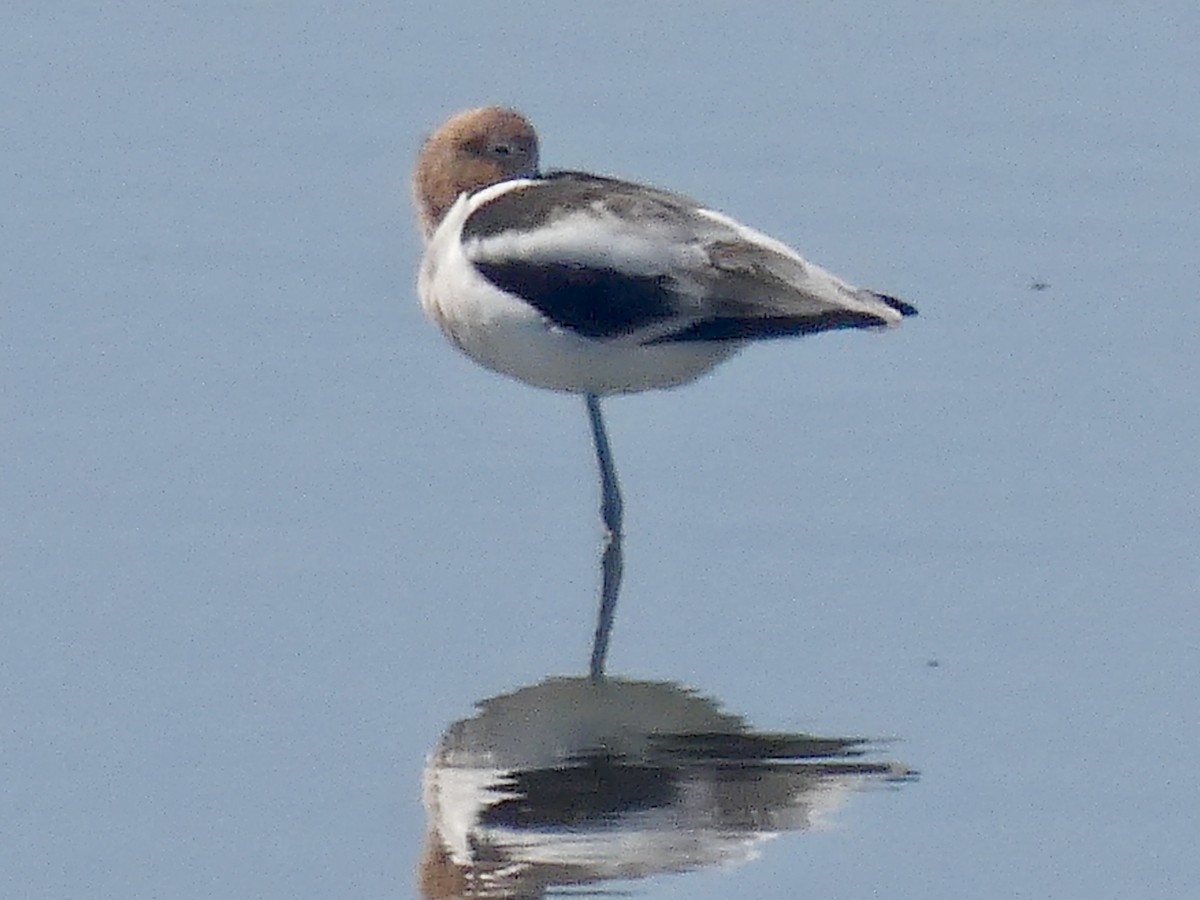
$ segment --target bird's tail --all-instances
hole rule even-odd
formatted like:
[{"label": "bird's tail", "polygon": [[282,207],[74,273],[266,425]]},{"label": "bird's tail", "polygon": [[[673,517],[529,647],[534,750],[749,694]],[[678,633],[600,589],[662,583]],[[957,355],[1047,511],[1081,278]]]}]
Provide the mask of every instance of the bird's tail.
[{"label": "bird's tail", "polygon": [[865,291],[873,298],[885,304],[903,316],[914,316],[918,315],[918,310],[913,306],[897,298],[887,295],[872,291]]}]

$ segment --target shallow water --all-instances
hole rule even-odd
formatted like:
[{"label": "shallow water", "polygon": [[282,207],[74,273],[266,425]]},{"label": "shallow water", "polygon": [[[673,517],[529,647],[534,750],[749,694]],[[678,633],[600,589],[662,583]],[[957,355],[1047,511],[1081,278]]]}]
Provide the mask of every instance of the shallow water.
[{"label": "shallow water", "polygon": [[1199,877],[1191,748],[1200,741],[1197,588],[1197,222],[1194,9],[1182,3],[1134,13],[1108,4],[1012,5],[987,11],[903,5],[747,16],[721,4],[612,5],[591,11],[537,4],[504,22],[485,4],[319,6],[215,3],[193,8],[10,4],[0,15],[0,82],[12,125],[1,135],[6,203],[0,205],[0,567],[4,814],[0,819],[0,886],[12,897],[414,896],[428,825],[420,794],[427,753],[479,700],[586,670],[596,602],[597,493],[583,403],[502,380],[461,359],[421,316],[412,286],[419,248],[408,205],[406,173],[421,134],[452,110],[486,101],[518,104],[540,127],[545,163],[639,178],[694,195],[790,243],[835,273],[914,302],[922,314],[891,334],[831,334],[752,348],[693,387],[612,401],[605,411],[626,501],[626,577],[608,664],[622,678],[689,685],[762,731],[893,739],[878,758],[921,770],[917,784],[850,795],[822,829],[785,832],[744,864],[622,883],[643,897],[915,896],[1191,897]]}]

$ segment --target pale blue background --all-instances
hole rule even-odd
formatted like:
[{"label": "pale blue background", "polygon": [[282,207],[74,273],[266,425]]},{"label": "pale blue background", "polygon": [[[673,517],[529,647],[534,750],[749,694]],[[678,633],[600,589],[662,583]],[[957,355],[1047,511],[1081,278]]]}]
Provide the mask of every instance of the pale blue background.
[{"label": "pale blue background", "polygon": [[651,897],[1195,897],[1200,882],[1195,751],[1200,744],[1197,522],[1200,355],[1200,13],[1195,3],[610,3],[36,3],[9,0],[0,12],[0,888],[5,897],[409,897],[423,823],[418,782],[425,752],[478,698],[585,667],[595,591],[596,487],[581,402],[502,380],[459,357],[421,316],[412,282],[419,253],[406,179],[420,136],[453,110],[490,101],[517,104],[539,124],[547,164],[602,170],[683,190],[787,240],[833,271],[915,302],[923,316],[886,335],[841,334],[753,348],[699,385],[610,403],[608,419],[628,504],[627,579],[610,661],[615,672],[691,683],[759,727],[900,736],[894,755],[924,772],[920,784],[854,797],[829,831],[783,837],[744,868],[637,883]]}]

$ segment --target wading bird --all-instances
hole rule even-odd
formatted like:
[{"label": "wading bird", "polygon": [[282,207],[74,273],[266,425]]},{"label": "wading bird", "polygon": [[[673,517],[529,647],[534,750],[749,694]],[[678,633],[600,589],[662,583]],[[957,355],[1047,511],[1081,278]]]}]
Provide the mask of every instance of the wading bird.
[{"label": "wading bird", "polygon": [[417,282],[422,307],[453,344],[479,364],[535,386],[584,395],[601,478],[604,539],[601,605],[591,663],[592,678],[601,678],[622,571],[622,501],[600,407],[602,396],[677,386],[690,382],[753,341],[838,329],[887,327],[917,310],[896,298],[854,287],[804,259],[786,245],[680,195],[644,185],[579,171],[540,171],[537,135],[529,121],[515,110],[485,106],[453,115],[423,142],[413,176],[413,192],[425,245]]}]

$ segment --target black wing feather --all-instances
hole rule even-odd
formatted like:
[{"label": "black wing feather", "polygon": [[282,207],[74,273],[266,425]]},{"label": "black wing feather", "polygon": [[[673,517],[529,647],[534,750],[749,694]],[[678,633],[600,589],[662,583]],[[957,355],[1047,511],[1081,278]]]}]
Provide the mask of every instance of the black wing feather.
[{"label": "black wing feather", "polygon": [[635,276],[609,268],[597,268],[580,265],[535,263],[517,260],[502,262],[475,261],[475,268],[499,288],[522,298],[558,326],[569,329],[590,338],[616,338],[672,316],[675,310],[669,278],[665,276]]},{"label": "black wing feather", "polygon": [[843,329],[881,327],[889,324],[884,320],[871,314],[842,310],[837,310],[803,317],[716,317],[698,321],[677,332],[661,336],[649,342],[653,344],[696,341],[740,341],[799,336],[825,331]]}]

